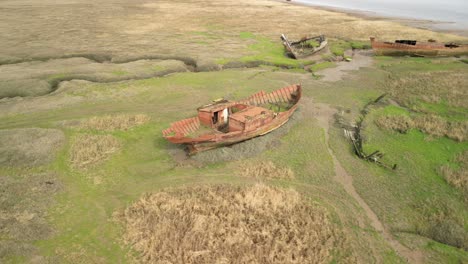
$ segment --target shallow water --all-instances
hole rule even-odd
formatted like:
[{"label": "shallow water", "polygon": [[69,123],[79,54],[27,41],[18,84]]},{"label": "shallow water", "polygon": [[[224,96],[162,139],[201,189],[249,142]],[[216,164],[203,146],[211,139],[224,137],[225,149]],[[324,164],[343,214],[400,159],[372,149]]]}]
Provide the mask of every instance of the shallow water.
[{"label": "shallow water", "polygon": [[399,18],[403,18],[427,20],[437,22],[436,27],[441,29],[454,30],[468,30],[468,0],[447,0],[443,1],[437,0],[413,0],[409,1],[405,0],[296,0],[295,2],[313,5],[368,12],[371,14]]}]

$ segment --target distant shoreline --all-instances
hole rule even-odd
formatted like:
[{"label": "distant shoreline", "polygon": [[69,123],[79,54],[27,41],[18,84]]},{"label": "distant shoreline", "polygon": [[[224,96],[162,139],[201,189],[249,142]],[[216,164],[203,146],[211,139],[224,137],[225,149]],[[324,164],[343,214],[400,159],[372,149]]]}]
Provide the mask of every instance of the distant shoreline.
[{"label": "distant shoreline", "polygon": [[[428,30],[436,32],[447,33],[465,37],[468,37],[468,29],[444,29],[437,26],[444,23],[439,21],[418,19],[414,19],[401,17],[392,17],[379,14],[372,11],[364,11],[352,9],[343,8],[326,6],[311,4],[300,2],[281,0],[273,0],[277,2],[282,2],[288,4],[296,5],[323,10],[335,12],[343,13],[348,15],[375,21],[380,20],[396,22],[410,27]],[[444,22],[449,23],[451,22]]]}]

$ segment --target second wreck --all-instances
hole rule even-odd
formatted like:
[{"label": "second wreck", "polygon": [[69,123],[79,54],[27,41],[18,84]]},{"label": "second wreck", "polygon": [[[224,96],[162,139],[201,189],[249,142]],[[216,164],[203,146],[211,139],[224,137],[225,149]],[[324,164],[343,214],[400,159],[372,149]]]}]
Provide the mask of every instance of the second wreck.
[{"label": "second wreck", "polygon": [[271,132],[286,123],[297,108],[302,92],[300,85],[294,84],[269,93],[262,91],[256,93],[245,99],[238,101],[219,100],[207,105],[198,108],[198,116],[185,119],[172,123],[169,128],[163,130],[163,136],[169,141],[173,143],[186,145],[190,154],[222,146],[230,145],[239,142]]},{"label": "second wreck", "polygon": [[396,40],[393,42],[381,41],[377,41],[374,37],[370,37],[371,45],[376,55],[399,56],[409,55],[414,56],[428,57],[451,56],[455,56],[468,55],[468,44],[452,43],[454,42],[447,43],[435,42],[435,40],[430,40],[427,42],[422,42],[414,40]]}]

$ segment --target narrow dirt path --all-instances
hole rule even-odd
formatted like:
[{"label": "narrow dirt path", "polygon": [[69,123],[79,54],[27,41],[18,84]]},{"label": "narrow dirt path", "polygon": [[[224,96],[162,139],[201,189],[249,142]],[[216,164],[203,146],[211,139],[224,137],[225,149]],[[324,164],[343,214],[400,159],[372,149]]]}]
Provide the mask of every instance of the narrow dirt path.
[{"label": "narrow dirt path", "polygon": [[334,154],[329,144],[329,137],[328,133],[329,129],[329,124],[337,110],[326,104],[313,103],[313,114],[318,120],[319,125],[325,130],[325,138],[329,154],[330,154],[333,160],[335,169],[335,180],[342,185],[347,193],[356,200],[359,205],[364,211],[367,217],[369,218],[374,229],[380,233],[383,237],[397,253],[411,263],[423,263],[424,259],[423,254],[419,251],[414,251],[406,247],[396,240],[380,221],[375,213],[356,191],[353,185],[353,180],[340,163]]}]

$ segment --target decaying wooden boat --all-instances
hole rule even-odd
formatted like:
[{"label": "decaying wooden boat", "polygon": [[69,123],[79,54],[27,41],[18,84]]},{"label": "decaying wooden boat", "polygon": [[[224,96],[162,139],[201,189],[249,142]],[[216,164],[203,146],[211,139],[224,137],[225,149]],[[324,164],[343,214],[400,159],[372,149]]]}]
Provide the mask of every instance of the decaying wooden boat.
[{"label": "decaying wooden boat", "polygon": [[290,42],[284,34],[280,36],[288,56],[295,59],[305,58],[325,48],[328,42],[324,35],[317,36],[313,37],[305,37],[298,41]]},{"label": "decaying wooden boat", "polygon": [[376,41],[374,37],[371,37],[370,39],[372,47],[376,55],[402,56],[402,55],[425,56],[433,57],[440,56],[447,56],[468,55],[468,44],[446,43],[440,43],[433,40],[429,40],[428,42],[421,42],[414,40],[397,40],[394,42],[382,42]]},{"label": "decaying wooden boat", "polygon": [[302,93],[300,84],[288,86],[270,93],[262,91],[256,93],[245,99],[238,101],[218,100],[212,103],[198,108],[198,116],[181,120],[171,124],[169,128],[163,130],[162,134],[169,141],[173,143],[186,145],[190,154],[222,146],[229,145],[269,133],[286,123],[297,108]]}]

